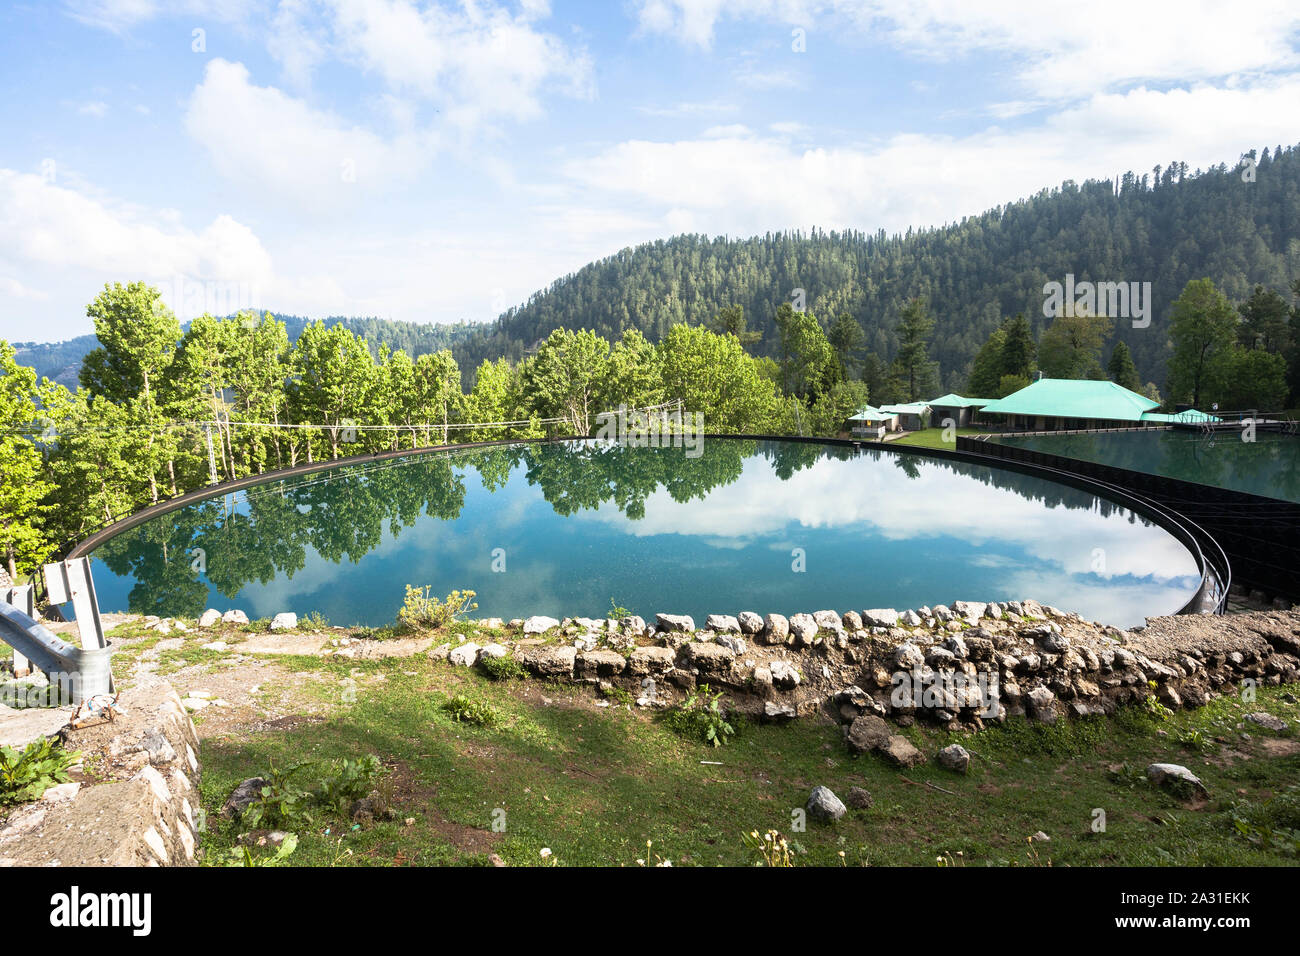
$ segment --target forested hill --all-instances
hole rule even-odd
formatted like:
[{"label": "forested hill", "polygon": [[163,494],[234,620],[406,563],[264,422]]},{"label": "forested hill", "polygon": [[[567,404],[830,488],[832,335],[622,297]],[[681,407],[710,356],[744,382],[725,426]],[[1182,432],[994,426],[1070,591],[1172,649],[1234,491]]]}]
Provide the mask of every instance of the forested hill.
[{"label": "forested hill", "polygon": [[[376,352],[384,344],[394,351],[403,350],[413,357],[454,347],[463,340],[481,331],[481,326],[468,323],[443,324],[402,322],[383,319],[332,316],[321,321],[328,326],[342,324],[365,339]],[[56,343],[15,342],[16,360],[21,364],[34,368],[39,376],[47,377],[75,390],[81,363],[86,354],[101,345],[95,335],[91,334]],[[313,319],[268,310],[277,318],[285,323],[290,343],[295,342],[302,331]]]},{"label": "forested hill", "polygon": [[1168,311],[1188,280],[1209,276],[1231,301],[1243,301],[1257,282],[1283,291],[1300,272],[1300,146],[1259,152],[1254,182],[1243,181],[1242,168],[1223,165],[1192,174],[1182,162],[1109,181],[1072,182],[948,226],[890,237],[853,232],[776,233],[742,240],[685,235],[621,251],[561,279],[454,348],[462,369],[502,354],[514,359],[556,327],[591,328],[613,341],[625,328],[638,328],[655,341],[675,322],[706,322],[724,305],[742,304],[750,328],[764,332],[754,351],[772,355],[777,341],[772,315],[796,287],[805,289],[807,306],[824,325],[847,311],[866,331],[866,349],[892,360],[897,346],[895,330],[901,305],[912,296],[927,295],[936,323],[931,354],[939,363],[944,389],[961,389],[973,355],[1003,317],[1024,312],[1037,336],[1045,325],[1043,285],[1073,273],[1078,281],[1152,282],[1153,324],[1142,331],[1117,321],[1115,335],[1128,343],[1143,380],[1164,383]]}]

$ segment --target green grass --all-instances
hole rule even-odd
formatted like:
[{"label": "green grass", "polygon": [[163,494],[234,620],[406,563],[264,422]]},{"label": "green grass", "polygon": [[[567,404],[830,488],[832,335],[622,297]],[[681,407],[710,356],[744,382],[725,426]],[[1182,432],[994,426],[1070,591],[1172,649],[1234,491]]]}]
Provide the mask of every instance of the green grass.
[{"label": "green grass", "polygon": [[[943,442],[944,429],[940,428],[928,428],[917,432],[913,432],[894,440],[894,444],[936,448],[946,448],[952,450],[956,448],[955,442]],[[974,428],[958,428],[955,432],[957,436],[976,435],[981,434],[981,430]]]},{"label": "green grass", "polygon": [[[1295,861],[1249,842],[1233,830],[1231,807],[1242,800],[1264,801],[1300,776],[1300,756],[1265,756],[1262,728],[1236,725],[1248,710],[1267,709],[1294,724],[1300,710],[1267,688],[1251,706],[1232,699],[1161,721],[1133,710],[1118,720],[1063,721],[1051,729],[1018,721],[968,738],[912,727],[904,733],[929,754],[957,738],[975,755],[969,776],[959,777],[931,765],[900,773],[873,757],[848,755],[838,727],[805,718],[783,726],[752,725],[721,749],[683,739],[657,718],[621,707],[595,708],[593,690],[560,685],[502,682],[421,658],[361,663],[355,704],[342,704],[342,687],[322,682],[316,691],[332,703],[332,717],[287,730],[210,739],[203,746],[202,798],[210,825],[202,838],[210,859],[225,859],[241,828],[218,820],[216,813],[236,783],[269,767],[379,754],[396,820],[358,826],[343,818],[319,820],[302,832],[292,863],[321,865],[484,864],[489,851],[516,865],[541,865],[544,846],[559,865],[632,865],[646,854],[646,842],[675,865],[749,865],[755,860],[741,833],[772,828],[792,838],[799,865],[859,864],[932,865],[945,854],[968,865],[1278,865]],[[792,833],[791,814],[817,785],[827,785],[843,798],[851,786],[864,786],[876,799],[869,811],[852,811],[837,824]],[[1147,785],[1141,771],[1153,761],[1182,762],[1203,778],[1213,798],[1203,806],[1191,807]],[[498,717],[489,727],[456,720],[446,704],[458,695],[484,702]],[[1187,747],[1178,741],[1195,730],[1209,744]],[[1096,807],[1106,813],[1106,832],[1091,830]],[[1027,838],[1040,829],[1053,839],[1030,849]],[[340,677],[347,671],[328,664],[317,670]],[[503,810],[505,831],[492,830]]]}]

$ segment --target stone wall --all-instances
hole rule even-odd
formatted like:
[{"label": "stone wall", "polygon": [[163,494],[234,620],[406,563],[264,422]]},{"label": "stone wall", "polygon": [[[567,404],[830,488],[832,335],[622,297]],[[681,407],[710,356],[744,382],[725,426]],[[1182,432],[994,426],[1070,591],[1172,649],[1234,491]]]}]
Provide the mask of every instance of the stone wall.
[{"label": "stone wall", "polygon": [[200,822],[198,737],[176,691],[168,683],[145,675],[140,683],[122,692],[117,703],[126,711],[114,720],[75,730],[68,726],[59,731],[67,749],[81,751],[82,763],[75,782],[51,788],[40,801],[18,808],[0,823],[0,866],[194,866]]},{"label": "stone wall", "polygon": [[660,614],[652,624],[635,617],[613,620],[531,618],[526,621],[482,623],[510,635],[481,646],[474,640],[437,647],[430,654],[462,666],[480,665],[484,657],[514,656],[532,676],[575,681],[631,693],[640,707],[667,706],[701,683],[726,691],[730,705],[754,718],[776,720],[822,713],[849,726],[862,715],[886,718],[903,727],[919,720],[954,728],[977,728],[1018,714],[1043,721],[1110,713],[1124,703],[1141,703],[1153,695],[1166,707],[1200,706],[1216,695],[1251,683],[1269,685],[1300,680],[1300,612],[1279,610],[1227,616],[1185,615],[1151,619],[1144,628],[1124,632],[1029,600],[999,604],[958,601],[952,605],[912,610],[821,611],[791,615],[710,615],[700,628],[689,616]]}]

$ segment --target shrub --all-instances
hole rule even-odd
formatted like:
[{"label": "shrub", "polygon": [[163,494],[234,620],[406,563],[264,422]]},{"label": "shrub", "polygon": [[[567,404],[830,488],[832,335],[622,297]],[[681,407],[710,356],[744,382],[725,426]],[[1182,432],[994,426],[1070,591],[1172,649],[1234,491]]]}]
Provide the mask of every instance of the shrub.
[{"label": "shrub", "polygon": [[406,585],[404,604],[397,614],[402,626],[410,630],[435,630],[449,627],[460,614],[477,609],[478,605],[472,602],[477,593],[471,590],[451,592],[442,602],[430,596],[431,587],[426,586],[422,588]]},{"label": "shrub", "polygon": [[1234,830],[1253,845],[1289,856],[1300,856],[1300,785],[1291,785],[1285,790],[1262,802],[1244,801],[1237,802],[1231,809],[1231,819]]},{"label": "shrub", "polygon": [[249,847],[244,846],[229,849],[229,858],[224,865],[228,867],[269,867],[280,866],[296,850],[298,843],[297,834],[289,833],[285,837],[278,849],[274,854],[266,856],[254,856]]},{"label": "shrub", "polygon": [[443,706],[454,721],[468,723],[480,726],[490,726],[498,722],[500,718],[499,712],[488,702],[478,698],[463,694],[457,694],[450,698]]},{"label": "shrub", "polygon": [[315,803],[337,812],[345,812],[353,802],[369,794],[385,771],[377,755],[369,754],[355,761],[344,758],[333,763],[329,774],[321,779],[314,793]]},{"label": "shrub", "polygon": [[729,721],[720,703],[722,692],[711,693],[708,685],[704,684],[696,691],[691,692],[686,699],[668,714],[666,722],[670,729],[685,737],[697,739],[716,747],[722,746],[730,736],[735,735],[735,727]]},{"label": "shrub", "polygon": [[527,677],[527,671],[519,661],[510,656],[495,657],[488,655],[483,655],[479,662],[481,669],[492,679],[497,681],[514,680],[520,680]]},{"label": "shrub", "polygon": [[291,827],[311,823],[314,811],[346,813],[352,802],[366,796],[385,771],[377,755],[371,754],[354,761],[344,758],[331,763],[326,771],[309,786],[302,785],[297,781],[312,764],[306,763],[298,764],[283,772],[273,767],[263,775],[267,782],[257,799],[245,808],[240,820],[247,826],[255,828]]},{"label": "shrub", "polygon": [[21,752],[7,746],[0,746],[0,806],[29,802],[39,799],[49,787],[69,781],[68,771],[80,758],[79,752],[68,752],[57,739],[42,737],[26,746]]}]

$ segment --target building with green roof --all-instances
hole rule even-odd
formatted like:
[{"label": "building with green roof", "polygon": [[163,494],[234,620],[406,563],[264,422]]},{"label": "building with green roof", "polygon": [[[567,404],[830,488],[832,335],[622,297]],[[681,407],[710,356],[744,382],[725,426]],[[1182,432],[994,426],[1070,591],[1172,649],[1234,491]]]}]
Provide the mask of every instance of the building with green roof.
[{"label": "building with green roof", "polygon": [[1128,427],[1208,420],[1213,417],[1193,410],[1173,415],[1165,415],[1154,411],[1159,403],[1108,380],[1075,380],[1042,378],[1004,398],[984,405],[980,414],[1003,416],[1007,424],[1014,428],[1038,431],[1069,429]]},{"label": "building with green roof", "polygon": [[916,431],[928,427],[931,410],[928,403],[913,402],[909,403],[882,405],[880,408],[882,412],[893,414],[897,416],[901,428],[907,431]]},{"label": "building with green roof", "polygon": [[962,428],[971,424],[977,412],[995,400],[965,397],[953,393],[949,393],[927,403],[931,410],[931,426],[941,427],[947,419],[951,419],[955,427]]},{"label": "building with green roof", "polygon": [[878,440],[883,438],[885,432],[897,430],[898,426],[898,416],[867,404],[848,418],[848,427],[853,437],[873,437]]}]

